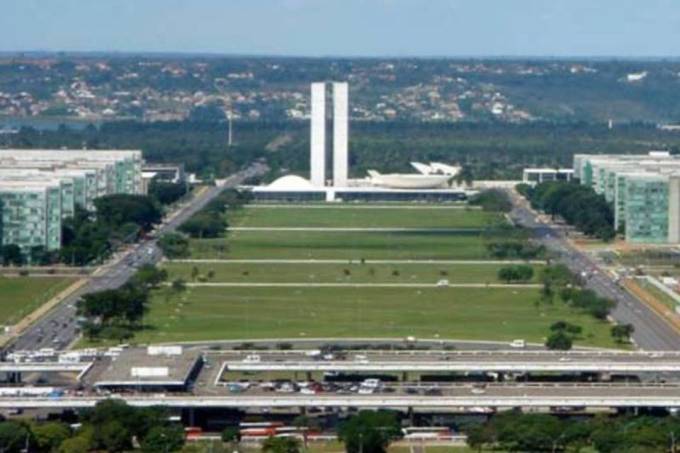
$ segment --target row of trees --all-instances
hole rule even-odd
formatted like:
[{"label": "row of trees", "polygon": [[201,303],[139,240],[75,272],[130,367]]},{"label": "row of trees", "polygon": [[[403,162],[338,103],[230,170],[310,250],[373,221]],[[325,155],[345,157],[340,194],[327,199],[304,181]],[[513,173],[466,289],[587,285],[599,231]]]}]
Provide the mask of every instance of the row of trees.
[{"label": "row of trees", "polygon": [[616,305],[616,301],[601,297],[595,292],[589,289],[585,289],[579,286],[579,280],[565,265],[560,264],[556,265],[548,266],[542,272],[541,279],[543,286],[541,292],[542,297],[544,301],[552,303],[557,295],[562,302],[583,311],[600,320],[605,320],[611,311]]},{"label": "row of trees", "polygon": [[148,312],[149,291],[167,279],[167,270],[159,269],[152,265],[145,265],[140,268],[130,281],[120,288],[100,291],[86,294],[82,296],[77,305],[78,315],[87,319],[81,326],[84,333],[89,339],[109,338],[121,341],[132,336],[134,332],[142,327],[143,316]]},{"label": "row of trees", "polygon": [[519,259],[528,260],[541,257],[545,252],[545,248],[541,245],[536,245],[531,243],[524,239],[519,238],[515,239],[511,238],[505,239],[499,237],[489,241],[485,245],[488,252],[491,257],[499,259]]},{"label": "row of trees", "polygon": [[243,205],[249,201],[249,194],[233,189],[227,189],[221,193],[210,202],[206,206],[183,223],[179,228],[180,231],[194,238],[213,238],[223,236],[228,225],[227,216],[227,211],[240,209]]},{"label": "row of trees", "polygon": [[140,445],[142,451],[151,453],[166,452],[170,453],[180,450],[184,444],[185,439],[183,426],[168,422],[169,415],[164,408],[149,408],[139,409],[128,406],[123,401],[113,400],[106,400],[99,403],[92,409],[82,412],[80,427],[74,429],[68,425],[60,422],[31,423],[22,421],[6,421],[0,423],[0,451],[8,453],[30,452],[45,453],[85,453],[91,451],[105,451],[111,453],[133,450],[133,438]]},{"label": "row of trees", "polygon": [[615,237],[613,208],[602,195],[597,194],[592,188],[575,183],[558,181],[540,183],[534,187],[522,183],[516,189],[529,200],[532,206],[545,212],[554,217],[558,215],[587,235],[597,237],[603,240],[610,240]]},{"label": "row of trees", "polygon": [[479,206],[485,211],[500,212],[508,212],[512,210],[512,203],[507,193],[507,192],[497,189],[489,189],[483,191],[469,199],[469,204]]},{"label": "row of trees", "polygon": [[16,244],[8,244],[0,247],[0,264],[20,266],[28,262],[38,265],[47,265],[58,261],[67,264],[80,266],[106,258],[118,245],[133,242],[142,234],[150,230],[161,221],[163,211],[162,206],[176,201],[187,193],[187,185],[152,181],[148,195],[116,194],[100,197],[94,200],[96,214],[76,204],[74,216],[66,219],[62,223],[62,248],[57,252],[47,252],[43,246],[32,247],[27,257]]},{"label": "row of trees", "polygon": [[499,269],[497,273],[499,279],[508,283],[517,282],[527,282],[531,280],[534,275],[534,271],[532,266],[523,264],[518,265],[512,265],[504,266]]},{"label": "row of trees", "polygon": [[467,426],[464,430],[468,437],[468,444],[477,451],[488,450],[498,450],[512,452],[531,452],[596,451],[602,453],[637,452],[678,452],[680,436],[680,421],[677,417],[625,416],[598,416],[591,418],[567,419],[545,414],[524,414],[518,411],[511,411],[493,416],[485,423]]}]

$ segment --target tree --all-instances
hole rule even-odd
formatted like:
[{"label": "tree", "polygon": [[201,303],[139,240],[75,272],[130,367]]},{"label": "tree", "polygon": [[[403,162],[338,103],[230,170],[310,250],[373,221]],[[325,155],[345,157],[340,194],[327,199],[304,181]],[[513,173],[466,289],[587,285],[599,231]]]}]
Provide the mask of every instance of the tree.
[{"label": "tree", "polygon": [[24,264],[24,258],[22,254],[21,249],[18,245],[14,244],[8,244],[0,247],[0,255],[3,266],[7,266],[11,265],[20,266]]},{"label": "tree", "polygon": [[48,452],[57,450],[62,443],[71,436],[71,432],[67,424],[56,422],[48,422],[46,423],[40,423],[33,426],[32,429],[36,444],[40,450]]},{"label": "tree", "polygon": [[158,245],[161,249],[166,257],[170,259],[184,258],[189,256],[189,241],[184,235],[176,233],[167,233],[159,238]]},{"label": "tree", "polygon": [[340,426],[339,433],[339,437],[345,444],[347,453],[385,453],[390,442],[401,437],[400,425],[395,413],[390,411],[361,411]]},{"label": "tree", "polygon": [[8,453],[20,452],[24,450],[31,440],[31,432],[25,424],[13,421],[7,421],[3,422],[0,422],[0,451]]},{"label": "tree", "polygon": [[180,278],[178,278],[172,281],[171,287],[174,292],[178,293],[182,292],[186,290],[186,285],[185,281]]},{"label": "tree", "polygon": [[619,343],[625,343],[630,341],[630,336],[634,333],[635,329],[632,324],[625,324],[623,325],[616,325],[611,328],[611,336]]},{"label": "tree", "polygon": [[569,335],[579,335],[582,333],[582,329],[580,326],[564,321],[558,321],[553,323],[550,327],[551,332],[562,332]]},{"label": "tree", "polygon": [[101,448],[105,448],[107,452],[112,453],[121,452],[130,449],[132,446],[130,431],[125,427],[123,423],[117,420],[111,420],[100,426],[96,426],[95,437],[97,445]]},{"label": "tree", "polygon": [[512,210],[512,203],[507,193],[498,189],[487,189],[469,199],[469,204],[480,206],[484,211],[497,212],[508,212]]},{"label": "tree", "polygon": [[228,225],[223,213],[208,211],[200,211],[192,216],[182,224],[179,228],[181,232],[185,233],[191,237],[198,238],[214,238],[223,236]]},{"label": "tree", "polygon": [[149,185],[148,194],[155,199],[161,204],[168,205],[178,200],[187,193],[187,185],[183,183],[176,183],[160,181],[154,178]]},{"label": "tree", "polygon": [[472,449],[476,449],[479,453],[487,445],[493,445],[496,440],[496,433],[492,425],[487,423],[488,424],[476,424],[465,429],[464,430],[467,437],[467,443]]},{"label": "tree", "polygon": [[100,325],[108,326],[114,324],[120,324],[133,325],[139,322],[148,309],[148,291],[144,288],[130,284],[127,284],[121,288],[101,291],[83,295],[78,303],[78,313],[82,316],[89,318],[90,321]]},{"label": "tree", "polygon": [[134,223],[146,231],[150,230],[153,225],[159,223],[162,217],[161,211],[150,197],[142,195],[120,194],[102,196],[94,200],[97,214],[97,220],[113,227],[118,227],[127,223]]},{"label": "tree", "polygon": [[241,436],[240,431],[238,427],[227,427],[222,431],[221,436],[222,442],[237,443],[241,441]]},{"label": "tree", "polygon": [[550,334],[545,344],[548,349],[553,350],[570,350],[572,346],[572,340],[569,335],[562,331],[558,331]]},{"label": "tree", "polygon": [[167,279],[168,274],[167,270],[159,268],[152,264],[145,264],[138,269],[132,279],[133,284],[143,286],[149,288],[154,288]]},{"label": "tree", "polygon": [[269,437],[263,442],[262,447],[262,452],[269,453],[299,453],[301,450],[301,445],[300,441],[296,438],[290,437]]},{"label": "tree", "polygon": [[59,453],[88,453],[91,449],[91,442],[85,437],[81,436],[77,436],[64,440],[58,449]]},{"label": "tree", "polygon": [[532,189],[525,192],[534,208],[541,209],[554,217],[559,215],[568,223],[574,226],[586,234],[598,237],[606,241],[610,240],[616,235],[613,227],[614,215],[612,205],[608,203],[603,195],[598,194],[590,187],[569,182],[552,181],[539,184]]},{"label": "tree", "polygon": [[528,265],[512,265],[501,267],[498,271],[498,278],[509,283],[514,281],[515,282],[525,282],[531,280],[533,277],[534,272],[532,267]]},{"label": "tree", "polygon": [[520,414],[510,413],[510,416],[498,417],[495,421],[497,426],[499,446],[504,450],[511,451],[560,451],[564,449],[564,430],[566,425],[554,416],[542,414]]},{"label": "tree", "polygon": [[141,442],[142,450],[151,453],[165,453],[177,451],[183,447],[185,440],[184,429],[178,425],[171,425],[169,426],[156,426],[150,429]]}]

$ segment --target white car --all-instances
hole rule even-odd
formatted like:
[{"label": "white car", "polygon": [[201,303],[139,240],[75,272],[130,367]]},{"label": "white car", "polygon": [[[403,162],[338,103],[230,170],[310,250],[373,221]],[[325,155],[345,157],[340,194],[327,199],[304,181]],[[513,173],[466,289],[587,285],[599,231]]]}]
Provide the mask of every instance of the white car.
[{"label": "white car", "polygon": [[255,354],[248,354],[243,360],[244,363],[257,363],[261,362],[261,358],[259,355]]},{"label": "white car", "polygon": [[366,355],[358,355],[354,356],[354,362],[364,363],[368,363],[368,359]]}]

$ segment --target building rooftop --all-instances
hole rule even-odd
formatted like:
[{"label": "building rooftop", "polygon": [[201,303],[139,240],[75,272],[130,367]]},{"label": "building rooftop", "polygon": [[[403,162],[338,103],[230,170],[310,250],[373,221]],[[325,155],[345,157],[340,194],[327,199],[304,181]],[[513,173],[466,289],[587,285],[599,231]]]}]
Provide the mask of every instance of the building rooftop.
[{"label": "building rooftop", "polygon": [[186,385],[201,361],[201,355],[199,351],[182,349],[177,347],[158,348],[162,352],[153,354],[153,347],[124,349],[119,355],[111,357],[105,368],[101,370],[94,383],[94,387],[141,387],[146,386],[159,387],[182,387]]}]

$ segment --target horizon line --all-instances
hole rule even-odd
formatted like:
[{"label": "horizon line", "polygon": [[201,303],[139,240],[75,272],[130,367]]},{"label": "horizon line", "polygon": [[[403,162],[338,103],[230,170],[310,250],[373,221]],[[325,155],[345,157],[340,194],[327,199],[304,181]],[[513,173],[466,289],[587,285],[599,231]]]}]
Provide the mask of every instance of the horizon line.
[{"label": "horizon line", "polygon": [[221,58],[310,59],[362,59],[367,60],[390,59],[452,60],[516,60],[520,59],[537,60],[577,60],[600,61],[622,60],[627,61],[649,61],[680,60],[680,55],[589,55],[529,54],[493,54],[415,55],[407,54],[399,55],[393,54],[369,55],[335,54],[316,54],[272,53],[242,53],[199,51],[152,51],[130,50],[47,50],[36,49],[32,50],[0,50],[0,56],[44,55],[57,56],[153,56],[166,57],[198,57]]}]

